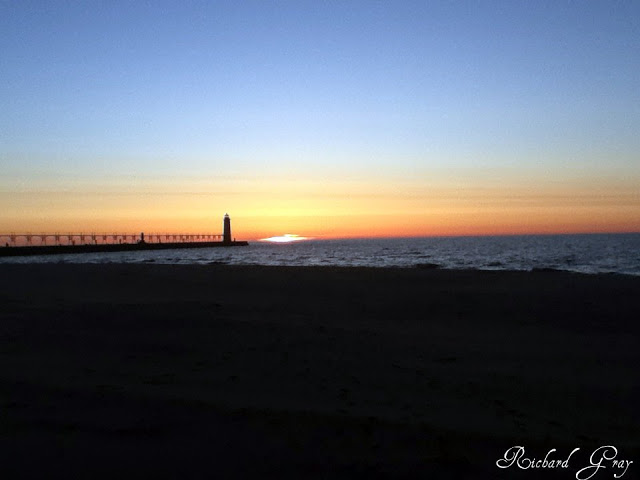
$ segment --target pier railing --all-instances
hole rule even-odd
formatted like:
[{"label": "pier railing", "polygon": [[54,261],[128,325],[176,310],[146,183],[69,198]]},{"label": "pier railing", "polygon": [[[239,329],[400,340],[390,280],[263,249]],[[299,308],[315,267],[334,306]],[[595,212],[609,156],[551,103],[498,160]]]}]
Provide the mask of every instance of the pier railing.
[{"label": "pier railing", "polygon": [[125,233],[14,233],[0,234],[0,246],[8,247],[25,246],[93,245],[116,244],[155,243],[188,243],[222,241],[223,234],[204,234],[146,233],[135,234]]}]

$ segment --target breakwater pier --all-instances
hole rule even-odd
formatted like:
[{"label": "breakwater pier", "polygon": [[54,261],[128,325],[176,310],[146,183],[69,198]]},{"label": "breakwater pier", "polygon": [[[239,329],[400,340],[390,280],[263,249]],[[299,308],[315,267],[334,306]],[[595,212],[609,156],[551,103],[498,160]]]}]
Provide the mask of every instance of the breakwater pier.
[{"label": "breakwater pier", "polygon": [[149,234],[113,233],[20,233],[0,234],[0,257],[14,256],[83,253],[110,252],[183,248],[201,248],[247,246],[249,242],[232,240],[229,215],[224,215],[223,234],[201,234],[153,233]]},{"label": "breakwater pier", "polygon": [[175,248],[201,248],[246,246],[249,242],[231,240],[226,243],[222,235],[164,234],[154,234],[150,235],[138,234],[69,234],[12,234],[6,235],[0,234],[1,245],[0,250],[0,257],[8,257],[30,255],[49,255],[75,253],[119,252],[142,250],[161,250]]}]

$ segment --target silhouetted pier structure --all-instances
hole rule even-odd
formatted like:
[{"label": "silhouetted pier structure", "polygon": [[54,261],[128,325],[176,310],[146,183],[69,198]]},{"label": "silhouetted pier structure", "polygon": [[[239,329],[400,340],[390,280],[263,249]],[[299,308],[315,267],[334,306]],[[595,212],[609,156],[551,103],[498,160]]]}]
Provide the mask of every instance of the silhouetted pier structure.
[{"label": "silhouetted pier structure", "polygon": [[140,234],[118,233],[16,233],[9,234],[0,234],[0,245],[7,247],[42,246],[64,246],[109,244],[158,243],[177,243],[222,241],[223,234],[182,234],[164,233]]},{"label": "silhouetted pier structure", "polygon": [[18,233],[0,234],[0,256],[40,255],[45,254],[72,253],[84,253],[124,251],[170,249],[175,248],[203,248],[216,247],[247,246],[248,242],[231,240],[230,217],[226,214],[223,221],[223,234],[191,234],[161,233],[141,234],[121,233]]}]

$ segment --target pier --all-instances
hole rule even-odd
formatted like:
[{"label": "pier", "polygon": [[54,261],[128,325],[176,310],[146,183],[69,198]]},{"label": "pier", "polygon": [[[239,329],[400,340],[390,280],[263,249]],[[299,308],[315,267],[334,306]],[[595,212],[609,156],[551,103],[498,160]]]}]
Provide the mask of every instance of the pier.
[{"label": "pier", "polygon": [[202,234],[156,233],[146,234],[142,232],[138,234],[124,233],[18,233],[0,234],[0,257],[34,255],[110,252],[183,248],[201,248],[247,246],[249,242],[233,240],[231,236],[230,220],[228,214],[223,219],[223,234]]},{"label": "pier", "polygon": [[186,243],[223,241],[223,234],[184,234],[166,233],[140,234],[122,233],[25,233],[11,233],[9,234],[0,234],[0,245],[5,247],[48,246],[69,246],[92,245],[135,244],[142,243]]},{"label": "pier", "polygon": [[224,241],[223,235],[199,234],[96,234],[73,234],[0,234],[1,245],[0,250],[0,257],[82,253],[115,252],[185,248],[203,248],[247,246],[249,242],[243,241]]}]

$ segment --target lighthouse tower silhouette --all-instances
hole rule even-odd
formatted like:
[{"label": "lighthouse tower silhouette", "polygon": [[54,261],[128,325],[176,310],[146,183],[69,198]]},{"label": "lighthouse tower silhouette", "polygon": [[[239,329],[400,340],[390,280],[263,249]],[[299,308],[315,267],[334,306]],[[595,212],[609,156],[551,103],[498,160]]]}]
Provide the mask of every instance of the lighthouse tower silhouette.
[{"label": "lighthouse tower silhouette", "polygon": [[223,222],[223,243],[229,244],[232,243],[231,231],[230,218],[228,214],[225,214]]}]

